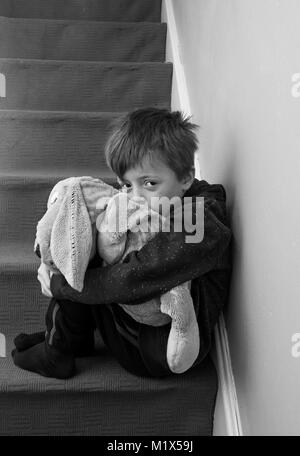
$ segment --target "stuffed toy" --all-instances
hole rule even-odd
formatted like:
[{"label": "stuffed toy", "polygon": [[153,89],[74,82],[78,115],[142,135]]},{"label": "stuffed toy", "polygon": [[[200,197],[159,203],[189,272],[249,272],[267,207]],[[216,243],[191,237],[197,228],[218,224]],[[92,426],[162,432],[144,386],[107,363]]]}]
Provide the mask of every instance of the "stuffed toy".
[{"label": "stuffed toy", "polygon": [[[60,272],[72,288],[80,292],[83,288],[86,269],[97,250],[103,261],[103,266],[123,261],[127,254],[134,250],[140,250],[155,234],[163,225],[165,217],[149,207],[143,198],[130,198],[127,193],[118,190],[98,178],[85,176],[68,178],[58,182],[53,188],[48,199],[46,212],[37,225],[34,250],[45,264],[55,273]],[[198,356],[200,345],[199,329],[190,292],[191,281],[174,288],[160,297],[138,305],[118,304],[135,320],[141,323],[156,326],[160,326],[172,322],[167,346],[167,361],[171,371],[179,374],[190,368]]]}]

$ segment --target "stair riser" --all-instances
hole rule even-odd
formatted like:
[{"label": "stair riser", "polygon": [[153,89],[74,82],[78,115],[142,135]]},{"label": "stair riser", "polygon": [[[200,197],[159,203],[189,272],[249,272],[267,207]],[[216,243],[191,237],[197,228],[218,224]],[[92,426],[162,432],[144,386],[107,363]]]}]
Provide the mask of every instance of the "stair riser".
[{"label": "stair riser", "polygon": [[[52,382],[52,391],[42,392],[35,386],[34,394],[28,394],[28,387],[25,378],[22,385],[18,384],[18,389],[25,390],[27,394],[19,394],[11,393],[13,386],[0,395],[0,408],[6,411],[6,415],[1,424],[0,435],[21,436],[25,435],[64,436],[93,436],[97,435],[114,437],[118,435],[131,437],[136,436],[160,436],[165,440],[166,435],[173,436],[172,441],[179,435],[186,436],[185,441],[190,436],[211,436],[211,430],[209,420],[204,420],[205,413],[209,408],[209,404],[214,401],[214,397],[209,386],[209,381],[214,383],[213,368],[202,370],[199,374],[198,389],[196,386],[197,380],[182,382],[178,384],[165,385],[166,379],[160,379],[159,384],[153,392],[152,385],[156,380],[148,381],[144,387],[145,379],[136,386],[133,379],[127,380],[123,372],[112,372],[112,367],[107,365],[107,357],[106,352],[99,367],[100,374],[112,377],[121,376],[120,383],[133,382],[136,391],[119,391],[115,392],[116,397],[112,397],[111,390],[112,379],[107,386],[107,391],[72,391],[72,380]],[[76,364],[83,370],[88,368],[83,360],[77,359]],[[68,389],[67,394],[62,388]]]},{"label": "stair riser", "polygon": [[40,263],[37,261],[35,269],[25,271],[19,268],[14,271],[8,269],[0,274],[0,287],[1,299],[0,322],[0,333],[4,334],[6,338],[14,337],[21,332],[32,332],[45,330],[45,315],[49,299],[42,294],[41,290],[41,286],[37,278],[37,271]]},{"label": "stair riser", "polygon": [[115,61],[140,62],[152,61],[163,62],[165,57],[165,42],[166,28],[165,24],[141,24],[82,22],[70,21],[28,20],[0,18],[0,57],[37,59],[76,60],[95,61]]},{"label": "stair riser", "polygon": [[121,114],[101,114],[69,115],[65,113],[24,113],[20,112],[12,113],[8,111],[0,111],[0,164],[1,172],[7,171],[11,172],[16,171],[22,172],[26,175],[27,171],[37,172],[41,171],[55,174],[59,171],[68,175],[74,172],[80,175],[100,175],[109,171],[105,162],[104,147],[111,129],[110,125],[113,119]]},{"label": "stair riser", "polygon": [[46,206],[49,194],[53,187],[50,183],[31,185],[25,183],[18,185],[0,185],[0,224],[1,242],[14,241],[30,241],[34,242],[36,231],[36,225],[46,211]]},{"label": "stair riser", "polygon": [[[5,183],[2,177],[0,184],[0,224],[1,242],[34,242],[36,234],[36,225],[46,212],[48,198],[53,187],[61,179],[37,180],[31,178],[29,182],[17,178],[15,183]],[[103,178],[103,181],[111,185],[117,185],[117,183],[110,178]]]},{"label": "stair riser", "polygon": [[160,63],[139,64],[87,63],[78,62],[0,59],[0,73],[4,74],[6,79],[6,98],[0,98],[0,109],[7,109],[98,111],[124,111],[147,106],[169,107],[171,87],[172,65]]},{"label": "stair riser", "polygon": [[140,1],[124,0],[63,0],[32,0],[28,1],[20,0],[0,0],[0,15],[10,17],[39,18],[64,19],[78,19],[91,20],[114,21],[148,21],[159,22],[161,18],[161,0],[144,0]]}]

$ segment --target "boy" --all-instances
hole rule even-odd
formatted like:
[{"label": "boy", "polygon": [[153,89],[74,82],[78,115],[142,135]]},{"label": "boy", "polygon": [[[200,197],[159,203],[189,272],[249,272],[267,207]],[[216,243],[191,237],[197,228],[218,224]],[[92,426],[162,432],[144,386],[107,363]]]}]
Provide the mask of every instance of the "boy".
[{"label": "boy", "polygon": [[172,374],[166,361],[167,343],[171,323],[158,327],[141,324],[132,319],[117,303],[136,305],[160,296],[178,285],[192,279],[191,291],[200,333],[200,347],[199,354],[193,366],[200,363],[207,355],[211,347],[213,328],[227,299],[231,269],[230,245],[231,235],[226,216],[226,194],[222,185],[211,185],[204,180],[198,181],[194,176],[194,155],[197,148],[197,141],[194,131],[196,126],[183,117],[181,113],[161,109],[149,108],[134,111],[118,119],[107,143],[105,152],[108,165],[116,175],[119,181],[131,195],[145,198],[150,206],[158,201],[156,197],[181,198],[190,197],[195,211],[197,197],[204,197],[204,236],[201,242],[186,243],[186,231],[160,231],[140,250],[129,253],[122,263],[102,267],[102,261],[98,254],[90,263],[86,272],[83,291],[79,292],[70,287],[61,274],[50,275],[43,264],[39,269],[39,277],[44,295],[52,297],[46,316],[47,331],[31,335],[21,334],[15,339],[16,349],[12,353],[15,365],[48,377],[69,378],[76,373],[74,357],[91,354],[94,347],[94,329],[98,328],[105,343],[122,366],[135,375],[158,377]]}]

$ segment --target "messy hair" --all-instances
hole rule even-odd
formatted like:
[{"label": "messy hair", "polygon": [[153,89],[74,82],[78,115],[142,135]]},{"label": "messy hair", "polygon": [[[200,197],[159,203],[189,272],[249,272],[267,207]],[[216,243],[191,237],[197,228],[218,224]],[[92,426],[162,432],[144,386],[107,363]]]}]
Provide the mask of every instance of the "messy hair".
[{"label": "messy hair", "polygon": [[194,169],[194,155],[197,149],[198,141],[195,132],[198,126],[190,122],[190,117],[186,117],[179,111],[172,112],[166,109],[149,108],[135,110],[117,118],[112,124],[112,131],[105,147],[105,154],[106,162],[110,169],[121,179],[128,170],[140,165],[145,158],[151,161],[157,159],[163,161],[167,166],[173,170],[179,180],[183,179],[187,174]]}]

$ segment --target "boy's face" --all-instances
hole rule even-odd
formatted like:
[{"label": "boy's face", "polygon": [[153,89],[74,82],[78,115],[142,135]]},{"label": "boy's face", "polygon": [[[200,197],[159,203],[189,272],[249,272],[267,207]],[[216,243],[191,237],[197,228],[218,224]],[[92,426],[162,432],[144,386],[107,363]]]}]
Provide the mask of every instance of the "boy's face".
[{"label": "boy's face", "polygon": [[184,193],[192,184],[194,177],[194,172],[180,181],[174,171],[163,162],[157,159],[151,162],[146,158],[142,163],[142,164],[134,168],[127,170],[122,179],[121,184],[125,186],[127,192],[133,197],[144,197],[150,207],[155,208],[158,199],[152,199],[152,197],[167,197],[171,199],[172,197],[177,196],[182,197]]}]

